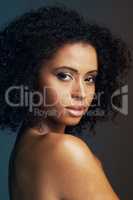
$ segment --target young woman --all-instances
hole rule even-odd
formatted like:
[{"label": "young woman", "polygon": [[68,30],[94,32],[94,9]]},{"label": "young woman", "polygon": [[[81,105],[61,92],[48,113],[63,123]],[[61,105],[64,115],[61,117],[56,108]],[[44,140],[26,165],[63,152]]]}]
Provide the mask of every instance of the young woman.
[{"label": "young woman", "polygon": [[[93,23],[89,23],[75,11],[62,7],[44,7],[31,11],[16,19],[7,26],[0,32],[0,74],[1,78],[0,87],[1,92],[0,97],[1,101],[0,122],[1,128],[9,128],[15,132],[20,127],[14,148],[11,155],[9,169],[9,187],[11,200],[98,200],[117,200],[119,199],[107,179],[102,167],[101,163],[82,139],[73,135],[75,129],[81,135],[83,129],[93,131],[97,120],[106,119],[110,116],[114,117],[115,113],[112,108],[111,103],[111,94],[120,86],[127,73],[127,69],[130,67],[131,57],[129,49],[122,40],[113,36],[108,29]],[[92,113],[98,108],[104,111],[104,116],[89,114]]]}]

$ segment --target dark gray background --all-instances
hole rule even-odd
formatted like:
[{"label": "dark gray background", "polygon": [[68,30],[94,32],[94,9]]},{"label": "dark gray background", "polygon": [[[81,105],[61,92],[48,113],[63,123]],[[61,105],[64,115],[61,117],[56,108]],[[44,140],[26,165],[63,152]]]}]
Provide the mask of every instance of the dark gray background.
[{"label": "dark gray background", "polygon": [[[129,89],[129,114],[126,116],[120,114],[118,118],[119,123],[117,126],[111,123],[104,123],[100,124],[97,128],[97,134],[94,138],[90,138],[88,142],[90,146],[96,153],[102,161],[106,174],[109,178],[110,182],[115,190],[119,195],[122,200],[133,200],[133,185],[132,181],[133,175],[133,148],[132,121],[132,104],[133,96],[132,87],[133,81],[132,79],[133,75],[132,71],[129,76],[129,84],[128,82]],[[89,19],[94,20],[103,25],[105,25],[111,29],[114,34],[121,35],[124,40],[133,48],[133,28],[132,24],[133,18],[133,1],[131,0],[99,0],[88,1],[82,0],[67,0],[64,4],[71,8],[75,8],[76,9]],[[0,24],[8,23],[12,19],[17,15],[19,15],[32,8],[36,8],[42,5],[52,4],[59,3],[63,3],[63,1],[46,0],[15,0],[13,1],[5,0],[0,3]],[[0,132],[0,200],[8,200],[7,173],[9,156],[15,140],[16,135],[5,134],[5,132]]]}]

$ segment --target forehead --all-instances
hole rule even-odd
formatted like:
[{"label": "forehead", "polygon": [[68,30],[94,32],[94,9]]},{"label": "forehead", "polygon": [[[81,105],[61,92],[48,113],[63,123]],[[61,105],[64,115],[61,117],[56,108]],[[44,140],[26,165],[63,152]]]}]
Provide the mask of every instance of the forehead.
[{"label": "forehead", "polygon": [[79,71],[88,71],[89,69],[92,70],[97,70],[98,65],[97,60],[97,53],[94,47],[88,44],[80,43],[75,43],[73,44],[67,44],[62,47],[59,49],[51,60],[50,62],[52,66],[52,67],[61,66],[70,66]]}]

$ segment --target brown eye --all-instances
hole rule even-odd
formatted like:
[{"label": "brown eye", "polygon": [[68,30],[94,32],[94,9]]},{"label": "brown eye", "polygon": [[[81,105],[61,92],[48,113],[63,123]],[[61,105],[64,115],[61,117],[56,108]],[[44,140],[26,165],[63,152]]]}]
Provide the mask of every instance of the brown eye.
[{"label": "brown eye", "polygon": [[67,81],[72,79],[72,76],[70,74],[62,72],[61,72],[57,74],[58,79],[66,81],[65,80]]},{"label": "brown eye", "polygon": [[84,80],[91,84],[95,84],[96,80],[96,76],[94,75],[90,75],[89,77]]}]

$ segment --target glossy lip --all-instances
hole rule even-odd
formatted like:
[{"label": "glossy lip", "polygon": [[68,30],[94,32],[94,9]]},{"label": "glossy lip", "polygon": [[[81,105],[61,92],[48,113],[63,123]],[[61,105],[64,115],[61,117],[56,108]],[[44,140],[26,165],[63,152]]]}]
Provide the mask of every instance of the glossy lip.
[{"label": "glossy lip", "polygon": [[83,115],[85,111],[85,107],[83,106],[75,106],[71,107],[66,107],[66,108],[71,115],[77,117],[79,117]]}]

